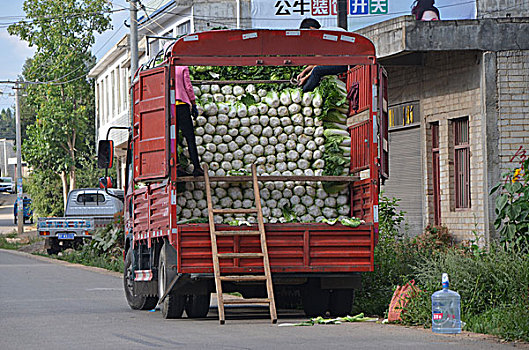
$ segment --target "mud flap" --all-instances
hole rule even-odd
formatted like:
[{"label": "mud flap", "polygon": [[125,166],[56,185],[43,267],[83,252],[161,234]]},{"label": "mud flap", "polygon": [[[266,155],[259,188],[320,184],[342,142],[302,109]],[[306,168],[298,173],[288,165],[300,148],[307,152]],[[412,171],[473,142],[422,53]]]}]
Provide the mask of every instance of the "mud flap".
[{"label": "mud flap", "polygon": [[158,292],[157,287],[157,281],[135,281],[133,286],[134,294],[135,296],[139,296],[156,297]]},{"label": "mud flap", "polygon": [[165,255],[167,259],[168,264],[167,267],[166,276],[166,280],[170,282],[171,281],[177,276],[177,252],[175,248],[171,245],[167,239],[165,239],[164,244],[162,248],[165,252]]}]

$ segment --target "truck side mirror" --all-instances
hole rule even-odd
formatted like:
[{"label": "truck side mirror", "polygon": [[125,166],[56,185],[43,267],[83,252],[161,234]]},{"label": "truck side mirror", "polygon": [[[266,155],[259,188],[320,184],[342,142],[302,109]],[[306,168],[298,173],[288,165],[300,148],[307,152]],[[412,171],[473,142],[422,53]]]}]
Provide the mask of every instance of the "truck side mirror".
[{"label": "truck side mirror", "polygon": [[102,169],[107,169],[112,168],[113,164],[114,149],[113,148],[113,141],[111,140],[101,140],[99,141],[98,152],[98,167]]}]

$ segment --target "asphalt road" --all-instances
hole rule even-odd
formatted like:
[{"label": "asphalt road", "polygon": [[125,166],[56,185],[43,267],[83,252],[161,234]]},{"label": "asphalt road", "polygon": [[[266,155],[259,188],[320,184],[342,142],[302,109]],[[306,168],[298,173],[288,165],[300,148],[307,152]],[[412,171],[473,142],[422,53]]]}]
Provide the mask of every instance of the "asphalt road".
[{"label": "asphalt road", "polygon": [[[119,276],[98,271],[11,252],[0,250],[0,349],[141,349],[150,348],[173,349],[349,349],[353,348],[374,349],[423,349],[427,348],[444,349],[496,349],[513,348],[511,344],[504,344],[479,336],[464,334],[455,336],[437,335],[426,330],[370,323],[359,323],[306,327],[280,327],[270,324],[265,312],[257,312],[257,318],[249,317],[248,309],[242,310],[245,315],[234,318],[233,310],[227,313],[227,325],[218,325],[216,310],[212,308],[206,320],[164,320],[159,312],[135,311],[128,308],[122,289],[122,282]],[[291,312],[279,314],[280,322],[301,322],[304,318]]]}]

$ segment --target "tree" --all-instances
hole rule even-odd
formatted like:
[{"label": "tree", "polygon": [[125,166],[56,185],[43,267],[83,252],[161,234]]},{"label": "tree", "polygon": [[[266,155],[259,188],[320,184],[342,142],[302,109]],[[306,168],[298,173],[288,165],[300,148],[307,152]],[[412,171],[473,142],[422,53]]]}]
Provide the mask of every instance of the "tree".
[{"label": "tree", "polygon": [[11,108],[9,108],[0,110],[0,138],[11,139],[11,140],[15,139],[15,121],[14,114]]},{"label": "tree", "polygon": [[65,206],[68,192],[76,187],[76,170],[80,164],[92,157],[94,138],[94,102],[93,83],[85,77],[95,61],[90,49],[94,42],[94,33],[100,33],[111,27],[109,14],[110,6],[106,0],[26,0],[23,6],[27,19],[10,26],[8,32],[28,42],[29,46],[36,47],[36,52],[24,68],[24,78],[29,81],[35,81],[41,83],[25,85],[27,96],[24,103],[35,112],[35,122],[27,127],[27,135],[22,147],[24,158],[32,168],[52,171],[60,176]]}]

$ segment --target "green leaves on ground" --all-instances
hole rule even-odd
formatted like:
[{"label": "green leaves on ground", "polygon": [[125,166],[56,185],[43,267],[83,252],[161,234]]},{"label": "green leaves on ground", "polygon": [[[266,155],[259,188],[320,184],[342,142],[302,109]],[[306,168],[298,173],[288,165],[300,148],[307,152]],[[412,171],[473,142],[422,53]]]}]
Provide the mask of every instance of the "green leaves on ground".
[{"label": "green leaves on ground", "polygon": [[374,322],[378,320],[377,318],[364,317],[363,313],[353,316],[349,316],[334,318],[324,318],[320,316],[315,318],[311,318],[310,320],[298,323],[284,323],[278,325],[282,327],[291,326],[312,326],[317,324],[324,325],[331,325],[352,322]]}]

